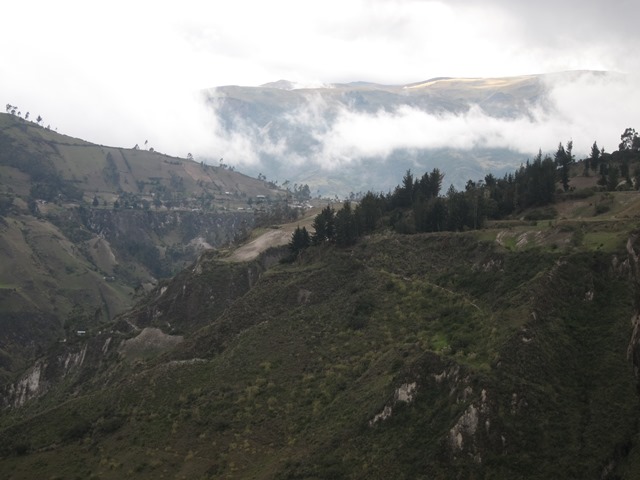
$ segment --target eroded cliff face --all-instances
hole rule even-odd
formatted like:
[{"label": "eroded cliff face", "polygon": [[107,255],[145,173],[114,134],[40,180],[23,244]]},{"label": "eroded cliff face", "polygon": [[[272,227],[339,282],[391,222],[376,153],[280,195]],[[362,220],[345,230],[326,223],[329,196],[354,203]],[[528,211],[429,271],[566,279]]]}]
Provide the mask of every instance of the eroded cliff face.
[{"label": "eroded cliff face", "polygon": [[23,406],[33,399],[43,396],[56,385],[64,380],[77,381],[84,368],[90,364],[93,369],[113,353],[109,347],[113,339],[113,335],[102,334],[85,341],[78,340],[68,344],[67,342],[61,343],[51,350],[49,354],[37,360],[34,365],[21,375],[17,381],[6,386],[1,396],[2,402],[0,406],[4,408],[17,408]]},{"label": "eroded cliff face", "polygon": [[67,210],[62,213],[51,214],[47,218],[61,230],[73,242],[80,245],[87,244],[93,263],[104,268],[105,264],[115,265],[140,264],[146,268],[155,276],[165,277],[184,267],[184,262],[191,262],[204,250],[228,245],[246,237],[254,227],[255,219],[253,213],[241,212],[163,211],[123,209],[116,210],[79,207]]},{"label": "eroded cliff face", "polygon": [[228,212],[172,211],[134,210],[84,209],[75,211],[79,220],[90,232],[104,237],[111,241],[116,241],[120,238],[152,241],[157,238],[162,239],[170,235],[177,239],[183,244],[188,244],[196,239],[201,238],[213,247],[217,247],[228,244],[248,234],[254,225],[254,217],[253,213],[237,212]]},{"label": "eroded cliff face", "polygon": [[22,215],[9,218],[0,228],[0,262],[4,266],[0,292],[0,386],[9,380],[66,335],[64,330],[91,329],[109,321],[133,305],[134,300],[162,279],[172,276],[194,261],[202,252],[227,245],[246,236],[254,224],[254,214],[246,212],[161,211],[124,209],[118,210],[81,207],[61,207],[53,205],[38,218]]},{"label": "eroded cliff face", "polygon": [[75,338],[68,342],[62,342],[52,348],[48,354],[40,358],[14,382],[5,386],[0,392],[0,409],[13,409],[23,407],[33,400],[55,392],[56,388],[64,384],[64,396],[74,395],[98,385],[106,386],[119,368],[130,368],[121,364],[124,360],[130,366],[141,360],[148,360],[169,350],[183,341],[183,336],[167,334],[156,328],[139,328],[122,322],[118,322],[104,331],[89,333],[86,338]]},{"label": "eroded cliff face", "polygon": [[15,381],[0,389],[0,408],[19,408],[53,390],[64,381],[67,392],[90,388],[95,382],[108,380],[122,359],[131,362],[149,360],[176,347],[183,342],[185,336],[208,324],[213,324],[229,305],[239,299],[254,287],[263,273],[288,253],[287,247],[265,251],[258,259],[245,263],[230,263],[219,260],[213,251],[203,253],[191,266],[175,278],[157,287],[135,308],[119,316],[113,322],[80,335],[73,333],[71,337],[55,344]]},{"label": "eroded cliff face", "polygon": [[169,333],[180,334],[192,332],[201,327],[211,323],[231,305],[254,287],[263,273],[288,253],[287,247],[272,249],[261,254],[257,259],[242,263],[229,262],[219,258],[215,251],[204,252],[195,263],[185,269],[170,281],[162,283],[153,289],[148,296],[135,307],[121,317],[138,328],[153,326],[160,328]]}]

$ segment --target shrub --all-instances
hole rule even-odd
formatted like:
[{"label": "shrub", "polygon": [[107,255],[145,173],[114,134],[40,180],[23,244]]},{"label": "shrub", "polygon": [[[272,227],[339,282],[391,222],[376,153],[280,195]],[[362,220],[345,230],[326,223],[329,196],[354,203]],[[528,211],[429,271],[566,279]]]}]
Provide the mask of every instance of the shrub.
[{"label": "shrub", "polygon": [[109,434],[114,432],[121,428],[125,422],[124,417],[120,416],[116,416],[114,417],[104,419],[97,424],[96,429],[99,433]]}]

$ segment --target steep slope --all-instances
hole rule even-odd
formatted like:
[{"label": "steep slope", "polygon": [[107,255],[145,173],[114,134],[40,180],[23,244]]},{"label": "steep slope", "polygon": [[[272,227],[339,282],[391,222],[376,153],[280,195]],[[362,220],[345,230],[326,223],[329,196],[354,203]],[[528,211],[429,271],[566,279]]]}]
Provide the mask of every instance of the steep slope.
[{"label": "steep slope", "polygon": [[247,235],[254,226],[255,216],[251,204],[259,195],[266,200],[264,211],[286,195],[264,182],[224,168],[205,165],[192,160],[169,157],[150,150],[129,149],[101,146],[53,132],[13,115],[0,114],[0,384],[22,369],[52,343],[110,320],[134,303],[134,297],[149,289],[159,279],[174,274],[194,260],[203,249],[223,247]]},{"label": "steep slope", "polygon": [[[46,394],[0,416],[1,473],[4,478],[56,475],[61,476],[227,478],[636,478],[638,399],[632,361],[627,356],[635,310],[630,268],[623,251],[608,253],[579,248],[550,249],[538,247],[509,251],[494,243],[479,242],[474,234],[380,235],[365,239],[349,251],[326,247],[308,249],[297,262],[265,269],[258,263],[228,263],[209,252],[174,281],[160,287],[108,331],[95,332],[73,345],[58,345],[46,363],[67,368]],[[165,347],[131,353],[130,341],[155,335]],[[21,385],[44,376],[32,370]]]}]

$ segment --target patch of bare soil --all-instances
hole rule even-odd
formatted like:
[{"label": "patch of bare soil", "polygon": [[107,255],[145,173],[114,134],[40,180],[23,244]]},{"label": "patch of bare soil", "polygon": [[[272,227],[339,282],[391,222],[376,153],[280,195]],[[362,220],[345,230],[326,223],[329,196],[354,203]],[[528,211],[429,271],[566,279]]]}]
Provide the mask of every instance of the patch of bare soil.
[{"label": "patch of bare soil", "polygon": [[315,217],[321,208],[316,208],[306,212],[306,216],[292,223],[281,225],[274,229],[268,231],[235,250],[227,259],[228,261],[237,262],[249,261],[257,258],[259,254],[272,247],[277,247],[287,245],[291,239],[293,233],[297,227],[305,227],[311,235],[313,230],[311,226]]},{"label": "patch of bare soil", "polygon": [[564,218],[562,217],[570,218],[575,216],[575,212],[593,205],[593,199],[588,199],[586,200],[559,202],[554,205],[555,208],[558,213],[558,218]]},{"label": "patch of bare soil", "polygon": [[229,260],[235,262],[242,262],[254,259],[261,253],[270,248],[288,244],[291,238],[294,229],[282,228],[283,229],[270,230],[259,237],[240,247],[229,257]]},{"label": "patch of bare soil", "polygon": [[89,247],[89,252],[96,265],[103,271],[111,275],[113,274],[113,267],[117,265],[118,263],[109,243],[106,239],[100,237],[96,237],[88,241]]},{"label": "patch of bare soil", "polygon": [[122,343],[119,349],[124,356],[129,358],[145,356],[157,354],[170,349],[181,343],[185,339],[181,336],[164,334],[159,328],[146,327],[136,337],[126,340]]}]

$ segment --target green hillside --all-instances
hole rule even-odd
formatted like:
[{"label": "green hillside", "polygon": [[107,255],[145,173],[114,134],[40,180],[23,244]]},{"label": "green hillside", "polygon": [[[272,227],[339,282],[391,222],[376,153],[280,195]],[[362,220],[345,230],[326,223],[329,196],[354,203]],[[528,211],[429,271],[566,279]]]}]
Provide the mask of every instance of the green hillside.
[{"label": "green hillside", "polygon": [[[638,347],[631,342],[635,295],[624,248],[606,252],[581,246],[552,250],[543,245],[511,250],[472,234],[373,235],[347,250],[324,246],[307,250],[296,262],[267,269],[250,289],[245,276],[261,269],[255,262],[235,264],[235,275],[228,264],[208,253],[182,275],[151,293],[142,311],[155,312],[156,326],[187,320],[197,327],[173,332],[178,345],[170,348],[169,336],[156,331],[156,348],[118,347],[120,340],[144,336],[137,328],[153,326],[137,313],[128,314],[109,332],[91,332],[85,363],[73,368],[44,396],[2,416],[2,478],[39,478],[54,474],[61,478],[505,478],[634,478],[638,471],[637,436],[639,408],[633,366],[627,352]],[[81,345],[69,345],[50,352],[49,362],[81,349]],[[41,383],[52,373],[51,366],[42,369]]]},{"label": "green hillside", "polygon": [[[10,479],[50,478],[461,479],[635,479],[640,475],[638,371],[640,367],[640,196],[640,137],[628,128],[618,151],[606,155],[594,146],[592,158],[577,161],[561,144],[554,160],[540,155],[513,174],[468,182],[464,190],[440,194],[442,178],[438,169],[415,179],[409,170],[393,193],[369,193],[353,206],[347,201],[337,211],[326,205],[318,215],[256,231],[238,248],[206,249],[176,275],[152,282],[153,272],[163,272],[169,257],[185,262],[190,252],[178,250],[195,236],[214,241],[220,231],[237,232],[240,213],[211,211],[213,224],[185,204],[143,208],[133,196],[118,193],[119,207],[96,204],[55,163],[48,178],[15,166],[21,151],[11,139],[4,162],[43,186],[19,195],[6,182],[1,241],[6,248],[1,291],[5,309],[1,363],[6,380],[0,388],[0,477]],[[118,295],[127,295],[145,274],[150,282],[137,288],[135,305],[116,314]],[[97,290],[102,303],[94,312],[85,308]],[[53,191],[55,198],[45,203],[34,195]],[[52,153],[40,157],[33,153],[19,158],[55,158]]]}]

